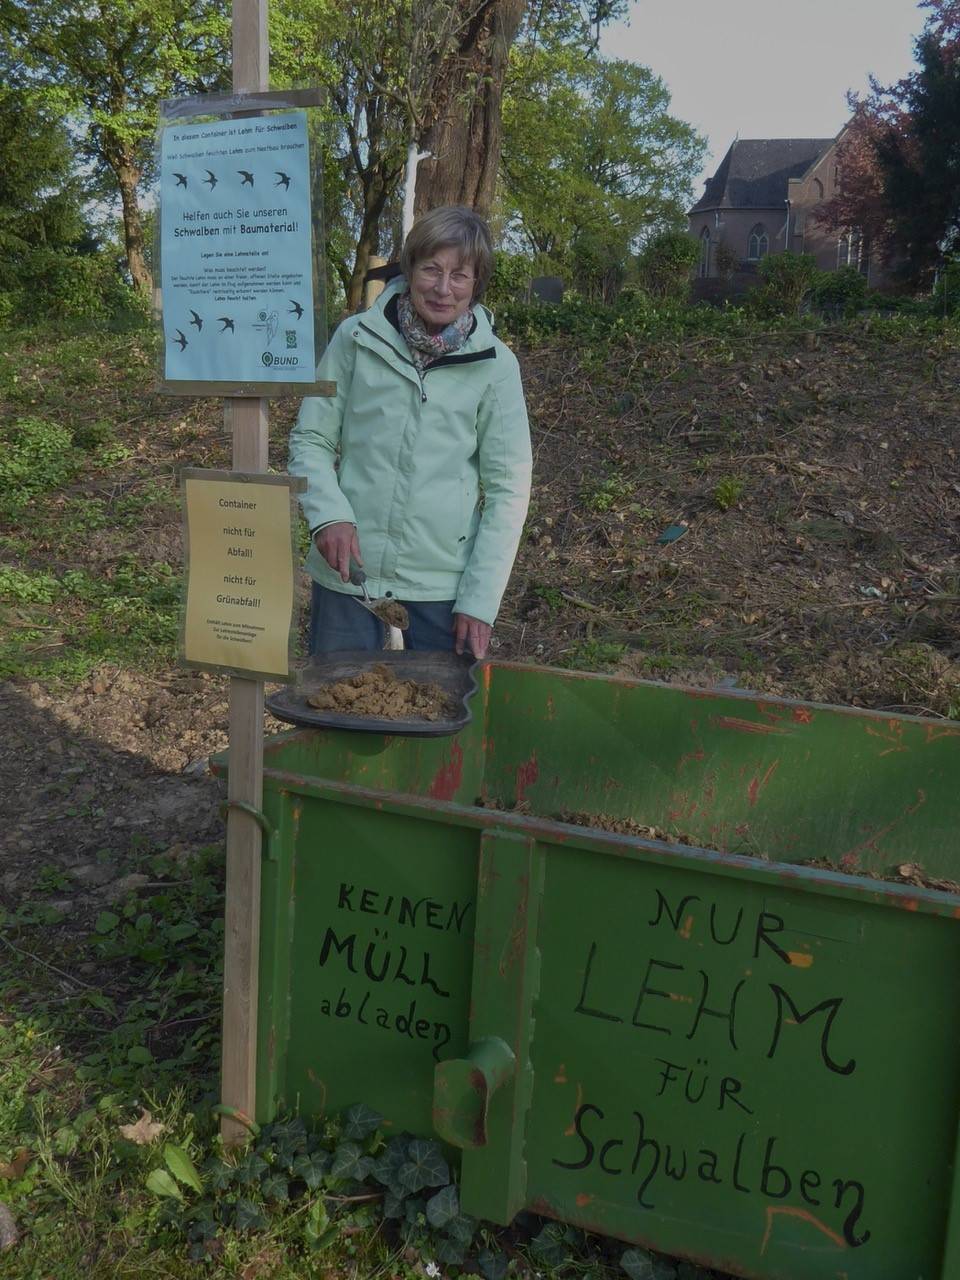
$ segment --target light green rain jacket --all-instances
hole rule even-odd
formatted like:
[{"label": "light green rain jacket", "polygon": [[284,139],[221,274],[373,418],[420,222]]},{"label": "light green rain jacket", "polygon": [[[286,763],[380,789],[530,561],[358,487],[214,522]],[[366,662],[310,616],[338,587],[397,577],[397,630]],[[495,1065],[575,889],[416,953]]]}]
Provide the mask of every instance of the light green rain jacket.
[{"label": "light green rain jacket", "polygon": [[[356,524],[369,594],[413,601],[455,600],[454,610],[493,624],[511,571],[528,506],[531,474],[530,438],[518,363],[512,352],[492,333],[490,312],[475,304],[476,328],[460,349],[429,366],[421,380],[404,339],[390,319],[405,281],[392,282],[371,309],[343,320],[321,358],[316,377],[337,382],[336,396],[305,398],[290,438],[289,472],[308,481],[300,502],[311,530],[338,520]],[[332,590],[356,594],[311,545],[306,568],[316,581]]]}]

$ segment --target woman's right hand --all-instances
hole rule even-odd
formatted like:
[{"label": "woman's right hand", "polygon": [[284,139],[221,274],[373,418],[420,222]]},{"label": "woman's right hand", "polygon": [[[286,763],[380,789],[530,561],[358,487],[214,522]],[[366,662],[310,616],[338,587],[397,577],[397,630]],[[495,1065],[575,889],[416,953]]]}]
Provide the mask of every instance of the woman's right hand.
[{"label": "woman's right hand", "polygon": [[349,582],[351,557],[361,567],[362,561],[356,527],[351,522],[333,522],[325,526],[315,534],[315,543],[320,553],[332,569],[340,573],[343,582]]}]

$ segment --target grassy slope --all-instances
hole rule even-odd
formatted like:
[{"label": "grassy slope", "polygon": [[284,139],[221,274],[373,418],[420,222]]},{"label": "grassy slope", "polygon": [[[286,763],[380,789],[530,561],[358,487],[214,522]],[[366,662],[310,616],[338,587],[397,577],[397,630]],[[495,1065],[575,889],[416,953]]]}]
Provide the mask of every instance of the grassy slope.
[{"label": "grassy slope", "polygon": [[[621,332],[612,344],[589,334],[523,350],[538,473],[530,520],[499,628],[500,654],[698,680],[731,679],[776,692],[958,715],[956,606],[958,591],[955,396],[960,359],[954,334],[913,326],[767,332],[713,323],[709,333]],[[0,1278],[194,1275],[161,1199],[146,1190],[146,1176],[164,1165],[160,1143],[137,1148],[118,1131],[147,1105],[198,1163],[216,1152],[213,1098],[218,1007],[220,850],[201,851],[185,865],[152,848],[151,887],[106,913],[91,932],[72,930],[48,904],[62,887],[56,866],[46,867],[0,931],[0,1196],[16,1213],[26,1242],[0,1257]],[[148,344],[142,335],[14,335],[0,343],[0,673],[63,697],[106,664],[144,678],[170,669],[175,644],[180,553],[176,471],[180,465],[224,466],[230,454],[218,404],[154,396]],[[256,1194],[270,1221],[262,1232],[225,1231],[205,1274],[263,1276],[423,1274],[416,1254],[404,1258],[367,1224],[363,1205],[340,1205],[341,1228],[321,1253],[310,1253],[306,1204],[281,1209]],[[294,405],[273,407],[271,460],[280,469]],[[679,520],[689,527],[681,541],[658,546],[657,534]]]}]

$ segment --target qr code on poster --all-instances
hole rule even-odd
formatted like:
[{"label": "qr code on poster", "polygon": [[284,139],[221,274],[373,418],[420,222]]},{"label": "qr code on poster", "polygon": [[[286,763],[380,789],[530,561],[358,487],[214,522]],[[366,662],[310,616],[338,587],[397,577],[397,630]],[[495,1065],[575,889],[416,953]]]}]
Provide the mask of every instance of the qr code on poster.
[{"label": "qr code on poster", "polygon": [[293,349],[297,347],[297,335],[295,330],[286,330],[285,333],[286,345],[287,349]]}]

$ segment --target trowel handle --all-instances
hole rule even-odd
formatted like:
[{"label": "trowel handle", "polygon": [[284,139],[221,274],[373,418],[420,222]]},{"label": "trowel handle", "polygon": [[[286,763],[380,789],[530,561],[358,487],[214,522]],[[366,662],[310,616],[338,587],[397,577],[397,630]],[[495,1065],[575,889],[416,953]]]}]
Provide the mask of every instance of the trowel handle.
[{"label": "trowel handle", "polygon": [[350,558],[350,565],[349,580],[352,585],[357,586],[363,586],[366,580],[366,574],[353,557]]}]

